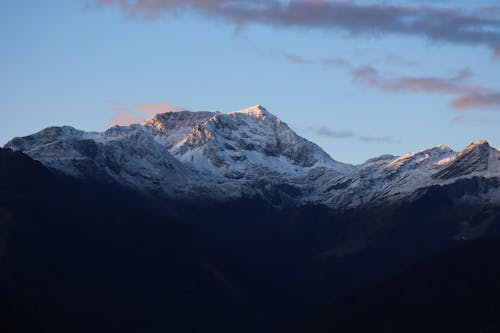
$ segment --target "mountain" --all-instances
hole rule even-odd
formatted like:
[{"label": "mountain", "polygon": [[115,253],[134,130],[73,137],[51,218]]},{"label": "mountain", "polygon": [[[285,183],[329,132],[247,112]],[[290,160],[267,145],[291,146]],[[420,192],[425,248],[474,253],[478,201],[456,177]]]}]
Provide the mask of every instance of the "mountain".
[{"label": "mountain", "polygon": [[[442,145],[398,157],[385,155],[352,167],[326,158],[316,145],[293,135],[272,116],[254,108],[233,114],[179,112],[158,115],[143,124],[112,128],[102,133],[89,133],[66,127],[50,128],[28,137],[14,139],[8,144],[16,150],[0,149],[0,304],[5,303],[5,315],[0,317],[0,325],[22,327],[20,320],[9,321],[9,310],[31,326],[50,332],[164,332],[271,332],[305,316],[320,304],[336,302],[347,297],[355,290],[375,285],[438,252],[482,238],[500,236],[498,151],[484,142],[477,142],[458,153]],[[281,131],[301,150],[294,150],[277,133]],[[244,177],[227,177],[227,172],[244,170]],[[231,157],[235,152],[247,156],[237,163]],[[486,288],[495,285],[479,276]],[[217,165],[219,159],[233,163]],[[491,261],[499,261],[493,251]],[[269,140],[262,142],[262,137],[269,134]],[[485,320],[479,327],[489,327]]]},{"label": "mountain", "polygon": [[345,333],[368,332],[378,333],[387,332],[451,332],[462,333],[485,332],[500,332],[500,318],[497,313],[500,306],[500,267],[497,262],[500,255],[500,239],[489,238],[458,245],[411,265],[404,270],[379,284],[354,291],[330,304],[317,309],[308,320],[289,329],[288,332],[314,332],[319,333],[334,332]]},{"label": "mountain", "polygon": [[[378,158],[371,159],[356,167],[355,171],[343,178],[327,180],[322,182],[326,187],[323,191],[331,195],[330,199],[325,202],[331,206],[352,207],[362,204],[375,204],[387,201],[395,201],[407,198],[411,198],[411,194],[420,189],[433,186],[443,186],[457,181],[461,179],[469,179],[475,177],[496,178],[500,177],[500,151],[491,147],[486,141],[481,140],[476,143],[472,143],[460,152],[455,152],[445,145],[441,145],[420,151],[410,153],[397,157],[385,155]],[[492,188],[488,193],[484,193],[480,200],[491,200],[498,203],[500,193],[498,188]]]},{"label": "mountain", "polygon": [[[500,152],[483,140],[473,143],[458,153],[443,145],[399,156],[382,155],[355,166],[335,161],[317,145],[299,136],[282,121],[258,104],[247,109],[228,113],[183,111],[158,114],[143,123],[126,126],[115,126],[103,132],[83,132],[67,126],[48,128],[29,136],[12,140],[4,146],[15,151],[22,151],[50,168],[71,176],[107,181],[168,198],[205,199],[222,201],[251,196],[262,197],[276,205],[301,205],[307,203],[322,204],[342,209],[408,198],[419,188],[448,184],[463,178],[480,177],[500,177]],[[499,201],[499,189],[491,189],[488,199]]]},{"label": "mountain", "polygon": [[[218,249],[192,226],[175,207],[174,203],[141,194],[122,187],[90,180],[81,180],[54,173],[23,153],[0,148],[0,332],[90,332],[257,332],[263,324],[268,325],[284,314],[280,311],[292,311],[297,302],[272,285],[269,280],[258,275],[236,256]],[[188,211],[196,211],[194,205]],[[277,307],[273,311],[269,304]]]},{"label": "mountain", "polygon": [[[244,198],[225,202],[204,200],[191,201],[166,199],[149,193],[138,192],[117,184],[76,178],[55,172],[21,152],[0,148],[0,304],[7,304],[0,314],[0,326],[28,331],[73,332],[145,331],[208,332],[273,332],[277,327],[290,325],[289,318],[300,319],[319,304],[348,297],[351,291],[379,283],[388,277],[435,253],[473,240],[500,235],[500,207],[480,197],[489,190],[500,187],[500,179],[479,177],[460,179],[449,184],[416,189],[410,200],[338,210],[322,205],[291,206],[279,208],[261,198]],[[499,260],[495,253],[485,252],[485,256],[495,263]],[[485,287],[495,286],[478,274]]]},{"label": "mountain", "polygon": [[115,126],[101,133],[80,131],[70,127],[51,127],[29,136],[12,140],[4,147],[24,152],[50,168],[71,176],[104,180],[163,195],[190,198],[201,196],[205,193],[210,193],[210,198],[220,198],[224,199],[246,195],[257,195],[269,189],[270,184],[288,184],[299,187],[300,179],[312,170],[326,169],[337,174],[347,174],[353,167],[335,161],[316,145],[297,135],[283,122],[259,105],[248,109],[224,114],[216,112],[173,112],[157,115],[142,124],[134,124],[130,126]]}]

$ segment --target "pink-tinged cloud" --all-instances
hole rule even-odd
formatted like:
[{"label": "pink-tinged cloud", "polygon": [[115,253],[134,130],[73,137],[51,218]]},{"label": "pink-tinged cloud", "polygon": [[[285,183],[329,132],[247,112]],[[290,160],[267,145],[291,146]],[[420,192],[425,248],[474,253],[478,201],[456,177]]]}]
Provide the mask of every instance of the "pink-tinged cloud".
[{"label": "pink-tinged cloud", "polygon": [[114,102],[110,102],[111,107],[114,114],[110,120],[109,119],[108,125],[113,126],[117,125],[120,126],[127,126],[134,123],[139,123],[144,120],[144,116],[138,114],[134,112],[126,106],[120,103]]},{"label": "pink-tinged cloud", "polygon": [[224,19],[238,25],[256,23],[280,27],[298,27],[341,30],[356,34],[376,35],[385,33],[418,36],[435,41],[442,41],[460,44],[481,45],[496,48],[500,39],[500,18],[496,15],[491,15],[491,11],[481,9],[469,10],[458,6],[453,8],[432,6],[420,6],[381,4],[360,4],[344,1],[294,0],[289,1],[273,0],[109,0],[94,0],[100,6],[114,6],[119,8],[129,16],[156,19],[162,14],[190,10],[212,17]]},{"label": "pink-tinged cloud", "polygon": [[359,68],[353,69],[351,73],[355,82],[374,87],[385,91],[394,92],[410,91],[415,92],[442,93],[451,94],[462,94],[474,91],[473,88],[463,85],[463,81],[470,77],[471,73],[469,69],[464,69],[459,72],[455,76],[447,78],[433,77],[402,77],[390,78],[382,76],[376,69],[370,66],[366,66]]},{"label": "pink-tinged cloud", "polygon": [[481,93],[473,93],[459,97],[453,101],[452,106],[456,109],[464,109],[479,108],[493,106],[500,106],[500,93]]},{"label": "pink-tinged cloud", "polygon": [[450,77],[385,77],[372,67],[368,66],[354,69],[350,72],[354,81],[358,83],[376,88],[383,91],[395,93],[402,92],[409,92],[439,94],[444,94],[454,96],[451,106],[457,110],[481,108],[500,108],[500,93],[492,91],[488,88],[472,85],[466,82],[473,75],[469,69],[463,69],[454,76]]},{"label": "pink-tinged cloud", "polygon": [[182,109],[165,101],[164,102],[154,103],[142,103],[131,106],[116,102],[110,102],[111,107],[114,114],[108,123],[109,126],[127,126],[132,124],[141,123],[152,116],[156,114],[168,112],[177,112],[182,110]]},{"label": "pink-tinged cloud", "polygon": [[124,111],[119,113],[112,117],[112,118],[109,123],[109,125],[114,126],[116,125],[121,126],[127,126],[131,124],[144,122],[145,118],[141,117],[133,113],[128,111]]},{"label": "pink-tinged cloud", "polygon": [[290,53],[284,53],[284,57],[290,62],[297,64],[312,64],[315,62],[298,55]]},{"label": "pink-tinged cloud", "polygon": [[[460,110],[495,107],[500,109],[500,92],[496,92],[484,87],[468,84],[467,81],[474,75],[469,68],[465,68],[457,72],[456,75],[448,77],[412,77],[408,76],[398,77],[387,77],[380,74],[378,70],[371,66],[353,67],[350,62],[342,58],[330,58],[319,61],[306,59],[298,55],[292,54],[285,54],[287,59],[292,62],[298,64],[318,64],[331,65],[350,69],[350,72],[354,82],[384,91],[393,93],[406,92],[437,94],[443,94],[455,96],[451,104],[452,109]],[[396,55],[388,54],[386,61],[395,61],[408,66],[414,64]],[[324,130],[321,130],[317,133],[325,136],[342,137],[332,132],[330,135]]]},{"label": "pink-tinged cloud", "polygon": [[162,101],[164,102],[152,103],[146,103],[136,104],[136,108],[144,113],[151,115],[159,114],[160,113],[173,112],[177,112],[183,110],[183,109],[176,106],[166,101]]},{"label": "pink-tinged cloud", "polygon": [[500,46],[498,47],[496,47],[493,52],[493,59],[496,60],[500,60]]}]

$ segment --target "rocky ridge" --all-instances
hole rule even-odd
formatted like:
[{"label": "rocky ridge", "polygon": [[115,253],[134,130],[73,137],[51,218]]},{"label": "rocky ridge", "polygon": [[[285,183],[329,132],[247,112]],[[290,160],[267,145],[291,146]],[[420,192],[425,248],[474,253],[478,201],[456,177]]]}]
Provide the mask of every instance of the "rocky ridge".
[{"label": "rocky ridge", "polygon": [[[317,203],[336,208],[346,208],[408,197],[416,190],[430,186],[450,184],[459,179],[477,177],[493,178],[500,177],[500,152],[483,140],[471,144],[458,153],[443,145],[399,156],[382,155],[355,166],[335,161],[317,145],[299,136],[284,122],[261,106],[257,105],[246,109],[228,113],[183,111],[158,114],[143,123],[126,126],[114,126],[103,132],[84,132],[68,126],[47,128],[30,136],[15,138],[4,147],[23,152],[52,169],[79,178],[89,178],[118,183],[139,190],[167,197],[192,198],[207,198],[215,200],[226,200],[249,196],[260,196],[278,205]],[[500,201],[499,188],[492,188],[484,200]]]}]

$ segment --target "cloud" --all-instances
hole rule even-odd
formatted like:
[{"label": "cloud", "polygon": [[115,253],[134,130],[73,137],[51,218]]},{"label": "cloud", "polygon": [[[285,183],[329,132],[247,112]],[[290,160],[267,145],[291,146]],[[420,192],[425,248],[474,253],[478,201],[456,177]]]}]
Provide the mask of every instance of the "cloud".
[{"label": "cloud", "polygon": [[[360,84],[378,89],[382,91],[394,93],[406,92],[449,95],[453,96],[450,106],[456,110],[461,110],[485,108],[500,108],[500,92],[492,90],[486,87],[474,85],[468,83],[469,79],[473,77],[473,73],[469,68],[465,68],[459,71],[454,75],[449,77],[427,76],[418,77],[410,76],[390,77],[382,75],[377,69],[372,66],[362,66],[358,67],[354,66],[347,60],[343,58],[328,58],[320,60],[313,60],[304,58],[299,55],[293,54],[285,53],[287,60],[297,64],[320,64],[349,69],[349,72],[354,82]],[[412,66],[418,64],[407,60],[394,54],[386,54],[386,61],[400,64],[406,66]]]},{"label": "cloud", "polygon": [[183,109],[164,101],[157,103],[141,103],[130,106],[117,102],[108,102],[110,105],[114,114],[111,118],[108,123],[109,126],[113,126],[117,125],[122,126],[127,126],[131,124],[144,122],[145,120],[158,113],[173,112],[181,111]]},{"label": "cloud", "polygon": [[[408,92],[434,94],[441,94],[454,96],[450,104],[451,107],[456,110],[461,110],[485,108],[500,108],[500,92],[492,90],[486,87],[479,86],[468,83],[473,74],[469,68],[465,68],[459,71],[454,75],[449,77],[427,76],[418,77],[410,76],[390,77],[382,75],[377,69],[372,66],[365,66],[355,67],[347,60],[343,58],[330,58],[319,60],[310,60],[294,54],[286,54],[289,61],[298,64],[320,64],[334,66],[349,69],[349,72],[354,82],[360,84],[378,89],[382,91],[394,93]],[[411,66],[416,64],[394,54],[386,54],[386,61],[391,62],[398,63],[405,66]]]},{"label": "cloud", "polygon": [[316,133],[322,136],[324,136],[332,138],[346,138],[355,137],[356,135],[351,131],[335,131],[328,128],[328,127],[323,126],[315,130]]},{"label": "cloud", "polygon": [[301,56],[295,54],[289,53],[284,53],[285,58],[289,61],[296,64],[312,64],[316,62],[304,58]]},{"label": "cloud", "polygon": [[351,67],[351,65],[349,61],[343,58],[335,57],[330,57],[332,58],[327,58],[322,60],[322,64],[326,65],[339,67],[343,67],[348,68],[346,67]]},{"label": "cloud", "polygon": [[385,56],[385,61],[390,64],[392,65],[401,66],[406,66],[410,67],[417,66],[418,62],[413,61],[409,60],[395,54],[390,53]]},{"label": "cloud", "polygon": [[314,59],[309,59],[299,55],[292,53],[284,52],[283,55],[286,60],[292,63],[301,65],[306,64],[321,64],[327,66],[333,66],[343,68],[348,68],[352,66],[349,61],[343,58],[337,57],[332,57],[319,60]]},{"label": "cloud", "polygon": [[[287,60],[294,63],[301,64],[320,64],[328,66],[333,66],[343,68],[349,68],[353,67],[350,61],[344,58],[340,57],[331,57],[318,60],[313,60],[304,58],[301,56],[296,54],[284,53]],[[390,65],[396,66],[413,67],[418,65],[419,63],[415,61],[412,61],[398,55],[391,53],[387,53],[384,57],[375,59],[374,61],[379,62],[384,62]]]},{"label": "cloud", "polygon": [[500,107],[500,93],[496,93],[492,92],[491,93],[485,92],[486,93],[478,92],[474,92],[457,98],[452,103],[453,108],[458,109],[483,108],[483,107],[496,106]]},{"label": "cloud", "polygon": [[383,91],[395,93],[402,92],[410,92],[436,94],[445,94],[454,96],[451,106],[455,110],[495,107],[500,107],[500,92],[496,92],[484,87],[471,85],[467,81],[472,76],[472,72],[467,68],[460,71],[454,76],[450,77],[412,77],[408,76],[398,77],[386,77],[382,75],[374,68],[370,66],[363,67],[352,69],[351,74],[355,82],[376,88]]},{"label": "cloud", "polygon": [[500,47],[496,47],[494,50],[493,55],[493,59],[496,60],[500,59]]},{"label": "cloud", "polygon": [[360,141],[370,143],[389,143],[393,144],[398,143],[400,142],[392,137],[388,136],[376,137],[378,136],[360,136],[359,139]]},{"label": "cloud", "polygon": [[109,102],[110,105],[114,114],[110,120],[109,119],[108,125],[112,126],[116,125],[123,126],[129,125],[133,123],[140,123],[145,118],[132,111],[126,106],[120,103],[116,102]]},{"label": "cloud", "polygon": [[146,103],[136,104],[136,108],[146,114],[152,115],[161,113],[170,112],[175,112],[183,110],[183,109],[176,106],[166,101],[161,101],[163,102],[153,103]]},{"label": "cloud", "polygon": [[489,117],[479,117],[471,116],[468,114],[461,114],[454,116],[450,121],[455,124],[467,124],[474,123],[482,125],[489,125],[498,126],[498,123],[500,123],[500,120],[498,119],[493,118]]},{"label": "cloud", "polygon": [[385,91],[393,92],[410,91],[416,92],[449,93],[454,94],[466,93],[472,90],[459,84],[472,75],[469,69],[463,69],[456,75],[450,78],[430,77],[402,77],[390,78],[382,76],[376,69],[370,66],[364,66],[352,70],[351,74],[355,82],[378,88]]},{"label": "cloud", "polygon": [[471,45],[481,45],[496,49],[500,48],[500,18],[491,14],[491,8],[477,8],[470,10],[460,7],[441,7],[430,5],[413,6],[400,4],[396,5],[386,3],[378,4],[360,4],[344,1],[333,1],[293,0],[289,1],[271,0],[106,0],[95,0],[98,6],[116,6],[129,16],[147,19],[155,19],[165,13],[176,13],[187,10],[195,11],[210,17],[219,18],[241,25],[255,23],[278,27],[295,27],[340,30],[355,34],[361,34],[373,36],[387,33],[422,37],[434,41]]},{"label": "cloud", "polygon": [[318,127],[320,128],[309,127],[309,130],[313,131],[318,135],[326,137],[333,139],[344,139],[349,138],[358,140],[365,143],[387,143],[392,144],[399,143],[399,141],[391,137],[387,136],[373,136],[359,135],[352,131],[344,130],[333,130],[325,126]]}]

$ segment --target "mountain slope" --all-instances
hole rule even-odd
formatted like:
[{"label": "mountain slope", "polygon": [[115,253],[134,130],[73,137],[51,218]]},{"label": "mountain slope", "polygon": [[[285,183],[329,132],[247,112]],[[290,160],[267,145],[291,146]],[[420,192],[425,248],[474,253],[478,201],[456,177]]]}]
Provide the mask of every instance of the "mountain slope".
[{"label": "mountain slope", "polygon": [[[397,202],[398,200],[411,199],[413,193],[420,189],[433,186],[443,186],[457,181],[461,179],[468,179],[476,177],[493,178],[500,178],[500,151],[491,147],[486,141],[482,140],[468,146],[458,153],[443,145],[436,146],[425,150],[410,153],[397,157],[386,155],[372,159],[356,167],[355,171],[343,177],[320,177],[318,187],[323,191],[317,199],[318,201],[335,207],[350,208],[366,204],[375,205],[390,201]],[[487,195],[483,196],[482,200],[500,203],[500,191],[499,187],[493,187]]]},{"label": "mountain slope", "polygon": [[489,177],[500,175],[500,151],[491,147],[485,140],[481,140],[469,145],[455,156],[450,162],[446,164],[446,167],[434,175],[435,178],[440,179],[451,179],[463,176],[477,176],[479,175]]},{"label": "mountain slope", "polygon": [[[479,177],[461,179],[446,185],[436,185],[416,190],[409,199],[376,206],[361,206],[345,210],[337,210],[321,205],[310,205],[276,208],[267,200],[251,197],[221,202],[174,200],[143,194],[117,186],[87,179],[80,180],[55,173],[22,153],[0,149],[0,240],[4,250],[0,255],[0,289],[17,308],[38,326],[49,332],[88,331],[154,332],[159,331],[192,332],[260,332],[280,324],[288,317],[297,318],[305,313],[307,307],[344,295],[351,290],[381,281],[414,261],[469,239],[500,234],[500,208],[481,198],[485,193],[500,186],[500,179]],[[464,201],[468,196],[479,199]]]},{"label": "mountain slope", "polygon": [[378,333],[387,332],[426,332],[430,333],[445,332],[469,333],[478,332],[498,332],[500,328],[500,318],[497,313],[500,306],[500,267],[497,263],[500,259],[500,239],[481,239],[455,247],[411,266],[392,278],[375,286],[355,291],[318,311],[308,322],[289,330],[289,332],[306,332],[316,333],[337,332],[341,333],[370,332]]},{"label": "mountain slope", "polygon": [[[264,195],[271,190],[268,184],[288,184],[292,191],[279,191],[290,201],[294,195],[300,199],[300,181],[293,181],[314,169],[325,168],[338,174],[350,172],[352,167],[333,160],[316,145],[298,136],[283,122],[259,105],[248,109],[224,114],[216,112],[173,112],[157,115],[143,124],[136,124],[129,126],[115,126],[101,133],[80,131],[70,127],[51,127],[29,136],[12,140],[4,147],[24,152],[45,165],[62,173],[81,178],[99,179],[117,183],[133,188],[170,197],[196,198],[210,192],[210,199],[236,198],[245,195]],[[266,178],[266,184],[261,183]]]},{"label": "mountain slope", "polygon": [[225,170],[240,170],[244,172],[253,167],[266,167],[275,172],[301,172],[301,169],[320,166],[333,168],[340,172],[346,173],[350,170],[349,166],[334,161],[316,145],[300,137],[278,118],[261,106],[257,105],[248,109],[222,114],[217,114],[198,126],[184,139],[175,147],[174,152],[182,161],[191,162],[195,165],[203,165],[206,160],[210,161],[213,166],[221,167]]},{"label": "mountain slope", "polygon": [[[261,331],[257,328],[275,321],[281,310],[288,311],[294,302],[271,284],[229,253],[215,248],[177,212],[173,203],[137,193],[118,186],[85,180],[80,181],[53,173],[40,163],[19,152],[0,148],[0,328],[7,327],[19,330],[53,332],[235,332]],[[273,310],[267,303],[273,303],[277,308]],[[192,205],[190,211],[197,210]]]},{"label": "mountain slope", "polygon": [[[5,147],[27,154],[50,168],[75,177],[104,180],[168,198],[200,199],[224,201],[245,197],[261,197],[278,206],[288,205],[323,204],[336,208],[347,209],[362,205],[371,205],[408,198],[418,189],[436,185],[446,185],[463,178],[481,177],[490,178],[500,177],[500,152],[483,140],[470,145],[458,153],[443,145],[399,156],[383,155],[356,166],[337,162],[315,144],[299,136],[282,121],[259,104],[250,108],[225,114],[217,112],[170,112],[156,115],[142,124],[113,127],[103,132],[83,132],[70,127],[51,127],[29,136],[11,140]],[[487,200],[500,201],[499,189],[493,188]]]}]

